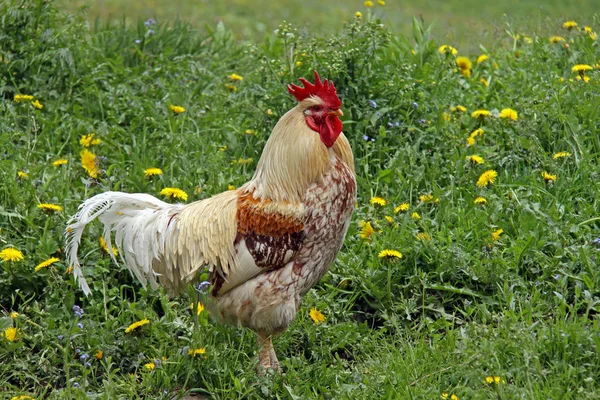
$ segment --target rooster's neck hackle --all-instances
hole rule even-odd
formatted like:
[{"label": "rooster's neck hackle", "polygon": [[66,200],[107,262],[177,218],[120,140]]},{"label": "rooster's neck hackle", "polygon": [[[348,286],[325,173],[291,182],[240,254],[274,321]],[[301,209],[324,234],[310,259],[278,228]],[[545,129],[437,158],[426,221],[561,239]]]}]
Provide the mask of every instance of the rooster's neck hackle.
[{"label": "rooster's neck hackle", "polygon": [[302,203],[307,189],[312,183],[319,182],[330,169],[333,161],[336,156],[353,171],[354,169],[352,153],[347,139],[342,133],[336,142],[331,148],[327,148],[322,142],[318,134],[309,128],[306,123],[303,111],[305,105],[301,103],[289,111],[279,120],[266,144],[252,180],[245,185],[245,189],[253,193],[254,197],[283,202]]}]

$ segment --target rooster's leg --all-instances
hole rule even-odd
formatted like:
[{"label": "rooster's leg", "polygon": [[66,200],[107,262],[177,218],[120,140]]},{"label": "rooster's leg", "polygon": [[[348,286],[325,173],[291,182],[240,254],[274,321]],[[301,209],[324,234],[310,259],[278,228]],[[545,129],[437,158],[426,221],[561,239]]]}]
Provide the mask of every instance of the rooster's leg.
[{"label": "rooster's leg", "polygon": [[258,359],[259,357],[259,362],[257,366],[257,375],[265,375],[268,368],[272,368],[271,361],[271,352],[273,351],[271,337],[267,336],[257,335],[257,341],[259,348]]},{"label": "rooster's leg", "polygon": [[270,360],[271,368],[275,371],[279,373],[281,373],[281,369],[280,364],[277,357],[276,353],[273,346],[271,346],[270,353]]}]

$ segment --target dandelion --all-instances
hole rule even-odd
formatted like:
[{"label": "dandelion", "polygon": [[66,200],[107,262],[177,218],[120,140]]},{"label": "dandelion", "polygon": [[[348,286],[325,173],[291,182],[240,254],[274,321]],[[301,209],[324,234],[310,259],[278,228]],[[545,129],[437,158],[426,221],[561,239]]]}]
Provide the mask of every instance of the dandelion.
[{"label": "dandelion", "polygon": [[509,108],[506,108],[502,109],[499,115],[500,118],[509,119],[515,121],[513,120],[517,120],[518,116],[518,113],[514,110]]},{"label": "dandelion", "polygon": [[[578,64],[572,67],[572,72],[576,72],[579,74],[578,77],[579,79],[583,79],[587,82],[590,79],[585,75],[586,71],[589,71],[593,69],[592,66],[585,64]],[[586,78],[588,78],[589,79],[584,79]]]},{"label": "dandelion", "polygon": [[542,171],[541,175],[546,183],[553,182],[553,183],[556,182],[557,178],[557,175],[551,174],[545,171]]},{"label": "dandelion", "polygon": [[370,239],[372,235],[373,235],[375,231],[370,222],[361,221],[360,225],[361,227],[360,238],[363,239]]},{"label": "dandelion", "polygon": [[237,74],[233,73],[227,77],[233,81],[242,81],[243,79],[243,77]]},{"label": "dandelion", "polygon": [[428,241],[432,240],[431,236],[427,233],[423,232],[420,232],[416,234],[416,238],[421,241]]},{"label": "dandelion", "polygon": [[437,203],[439,202],[439,198],[433,198],[435,197],[431,194],[426,194],[419,196],[419,200],[424,203],[428,203],[431,202]]},{"label": "dandelion", "polygon": [[476,183],[478,187],[482,188],[494,183],[496,179],[498,174],[495,170],[487,170],[478,178],[477,183]]},{"label": "dandelion", "polygon": [[138,321],[130,325],[125,329],[125,333],[129,333],[141,327],[142,326],[149,324],[151,322],[147,319],[143,319],[143,320]]},{"label": "dandelion", "polygon": [[455,55],[458,53],[457,49],[449,45],[443,45],[438,48],[439,53],[446,55],[448,54]]},{"label": "dandelion", "polygon": [[[197,304],[196,311],[197,315],[199,316],[205,308],[199,301]],[[190,306],[190,308],[193,312],[194,308],[194,303],[191,303]]]},{"label": "dandelion", "polygon": [[25,102],[29,102],[33,100],[34,98],[34,96],[30,95],[20,94],[16,94],[13,99],[15,103]]},{"label": "dandelion", "polygon": [[481,196],[475,197],[474,204],[479,205],[485,205],[487,204],[487,200],[483,197]]},{"label": "dandelion", "polygon": [[452,113],[453,112],[465,112],[467,111],[466,107],[465,107],[461,105],[458,105],[451,108]]},{"label": "dandelion", "polygon": [[368,8],[374,7],[372,6],[374,5],[373,2],[371,0],[368,0],[364,2],[364,6]]},{"label": "dandelion", "polygon": [[153,362],[149,362],[149,363],[144,364],[144,368],[148,369],[149,370],[154,370],[155,368],[155,364]]},{"label": "dandelion", "polygon": [[246,131],[245,129],[245,134],[250,135],[256,135],[256,131],[252,129],[247,129]]},{"label": "dandelion", "polygon": [[45,211],[50,212],[59,212],[63,210],[63,208],[59,205],[48,203],[40,203],[42,204],[38,204],[37,208],[39,208]]},{"label": "dandelion", "polygon": [[79,141],[80,145],[87,148],[91,146],[97,145],[101,143],[101,139],[97,137],[95,133],[90,133],[82,136]]},{"label": "dandelion", "polygon": [[0,252],[0,258],[5,262],[9,262],[7,261],[13,262],[20,261],[24,259],[24,257],[21,251],[15,248],[6,248],[1,251]]},{"label": "dandelion", "polygon": [[237,188],[233,185],[229,184],[228,186],[228,190],[234,190]]},{"label": "dandelion", "polygon": [[39,101],[40,100],[36,100],[31,102],[32,106],[39,110],[40,110],[44,107],[43,106]]},{"label": "dandelion", "polygon": [[384,217],[387,222],[391,224],[394,222],[393,218],[390,216],[386,216]]},{"label": "dandelion", "polygon": [[471,71],[472,63],[468,57],[461,56],[456,58],[456,63],[457,65],[460,69],[462,74],[466,77],[470,77],[471,73]]},{"label": "dandelion", "polygon": [[170,105],[170,107],[171,111],[175,114],[181,114],[181,113],[185,112],[185,108],[180,106],[172,105]]},{"label": "dandelion", "polygon": [[370,200],[370,204],[380,206],[382,207],[387,205],[387,201],[384,199],[380,197],[372,197]]},{"label": "dandelion", "polygon": [[188,350],[188,355],[195,357],[199,355],[204,355],[206,352],[205,346],[201,348],[191,349]]},{"label": "dandelion", "polygon": [[18,340],[18,335],[19,333],[17,329],[13,327],[9,327],[4,330],[4,335],[7,340],[11,342]]},{"label": "dandelion", "polygon": [[100,348],[95,354],[94,356],[96,360],[101,360],[103,357],[103,352]]},{"label": "dandelion", "polygon": [[148,168],[144,170],[144,175],[147,177],[151,177],[161,175],[163,174],[163,171],[159,168]]},{"label": "dandelion", "polygon": [[415,220],[421,219],[421,217],[417,212],[413,212],[411,215],[411,218]]},{"label": "dandelion", "polygon": [[381,251],[380,251],[377,258],[393,261],[399,260],[399,259],[403,258],[403,256],[400,252],[396,250],[385,249]]},{"label": "dandelion", "polygon": [[482,76],[479,80],[479,82],[481,82],[484,86],[489,87],[489,83],[488,79],[487,79],[483,77]]},{"label": "dandelion", "polygon": [[171,199],[179,199],[185,201],[187,201],[188,197],[187,193],[180,189],[167,187],[161,190],[160,194],[164,196],[168,197]]},{"label": "dandelion", "polygon": [[355,13],[355,17],[358,18],[362,18],[362,13],[358,11]]},{"label": "dandelion", "polygon": [[382,6],[386,6],[384,5],[386,4],[384,0],[378,0],[378,5]]},{"label": "dandelion", "polygon": [[[99,239],[99,244],[103,251],[109,254],[110,254],[107,244],[104,238],[104,237],[101,236]],[[119,255],[118,254],[118,250],[112,246],[111,247],[111,248],[115,256]]]},{"label": "dandelion", "polygon": [[74,269],[74,266],[69,266],[69,267],[65,269],[65,273],[68,274],[72,274]]},{"label": "dandelion", "polygon": [[95,154],[86,149],[84,149],[80,154],[81,158],[81,162],[82,166],[91,178],[97,178],[100,172],[97,163]]},{"label": "dandelion", "polygon": [[498,229],[492,233],[492,237],[494,241],[496,241],[500,239],[500,237],[503,233],[504,232],[503,229]]},{"label": "dandelion", "polygon": [[477,64],[480,64],[485,61],[489,58],[489,56],[485,54],[479,55],[476,61]]},{"label": "dandelion", "polygon": [[315,308],[313,306],[310,311],[310,316],[314,323],[315,324],[317,325],[324,322],[325,320],[325,316],[319,311]]},{"label": "dandelion", "polygon": [[579,25],[574,21],[570,20],[563,23],[562,27],[566,29],[571,30]]},{"label": "dandelion", "polygon": [[409,204],[405,202],[397,206],[394,210],[394,211],[396,214],[400,212],[405,212],[409,210],[410,206]]},{"label": "dandelion", "polygon": [[553,155],[553,159],[566,158],[570,157],[571,155],[571,153],[563,151],[559,152],[558,152]]},{"label": "dandelion", "polygon": [[475,111],[470,115],[474,118],[480,118],[482,119],[491,115],[490,111],[484,109],[480,109]]},{"label": "dandelion", "polygon": [[44,268],[46,268],[51,265],[55,263],[60,261],[60,259],[55,257],[52,257],[38,264],[34,269],[35,272],[37,272]]},{"label": "dandelion", "polygon": [[557,43],[564,42],[565,40],[563,37],[559,36],[553,36],[549,38],[549,40],[550,42],[555,44]]},{"label": "dandelion", "polygon": [[476,142],[474,137],[473,136],[469,136],[467,139],[467,145],[469,146],[473,146],[475,143]]},{"label": "dandelion", "polygon": [[226,145],[224,146],[219,147],[218,151],[221,152],[222,152],[226,151],[228,147]]},{"label": "dandelion", "polygon": [[19,317],[19,313],[14,311],[10,313],[10,317],[11,319],[15,319]]},{"label": "dandelion", "polygon": [[484,136],[482,135],[486,132],[481,128],[479,128],[471,132],[470,136],[474,138],[480,136]]},{"label": "dandelion", "polygon": [[471,163],[480,165],[484,163],[484,159],[481,156],[477,155],[469,155],[471,156],[467,156],[466,159],[471,162]]},{"label": "dandelion", "polygon": [[27,173],[23,171],[18,171],[17,174],[18,178],[23,179],[28,179],[29,177],[28,173]]},{"label": "dandelion", "polygon": [[68,160],[66,159],[59,159],[52,162],[52,165],[55,167],[59,167],[68,164]]}]

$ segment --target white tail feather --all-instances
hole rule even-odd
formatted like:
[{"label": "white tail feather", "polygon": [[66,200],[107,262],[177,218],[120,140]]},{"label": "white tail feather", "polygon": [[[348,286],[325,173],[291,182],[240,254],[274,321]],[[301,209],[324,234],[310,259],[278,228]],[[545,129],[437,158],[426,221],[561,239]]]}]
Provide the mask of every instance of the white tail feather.
[{"label": "white tail feather", "polygon": [[97,218],[104,226],[103,236],[107,245],[109,253],[116,263],[116,259],[111,240],[112,232],[115,232],[115,243],[122,260],[134,276],[145,286],[149,282],[154,289],[157,285],[156,277],[152,267],[154,260],[159,260],[164,254],[170,224],[173,217],[180,212],[186,206],[179,204],[169,204],[159,200],[149,194],[130,194],[119,192],[107,192],[92,197],[81,204],[78,211],[70,220],[66,230],[67,242],[67,258],[73,267],[74,276],[80,287],[86,295],[92,293],[83,275],[77,253],[83,232],[86,226]]}]

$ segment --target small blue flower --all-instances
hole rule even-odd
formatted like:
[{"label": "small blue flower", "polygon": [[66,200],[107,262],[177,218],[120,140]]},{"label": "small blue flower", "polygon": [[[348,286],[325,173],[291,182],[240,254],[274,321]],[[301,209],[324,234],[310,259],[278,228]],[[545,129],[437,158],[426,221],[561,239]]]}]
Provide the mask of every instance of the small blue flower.
[{"label": "small blue flower", "polygon": [[72,309],[76,317],[80,318],[82,317],[84,313],[83,309],[79,306],[78,305],[74,305]]},{"label": "small blue flower", "polygon": [[394,126],[395,125],[391,122],[388,122],[387,125],[388,128],[393,128]]},{"label": "small blue flower", "polygon": [[78,324],[77,322],[77,327],[81,329],[84,329],[84,327],[83,323],[79,322]]},{"label": "small blue flower", "polygon": [[75,351],[76,354],[78,354],[82,351],[78,348],[76,348]]},{"label": "small blue flower", "polygon": [[136,39],[135,42],[136,44],[140,44],[141,42],[141,40],[140,39]]},{"label": "small blue flower", "polygon": [[57,338],[58,340],[62,340],[63,339],[63,335],[58,335]]},{"label": "small blue flower", "polygon": [[157,358],[157,359],[154,360],[155,367],[156,365],[157,367],[161,365],[161,360]]},{"label": "small blue flower", "polygon": [[373,100],[368,100],[369,105],[373,108],[377,108],[377,103]]},{"label": "small blue flower", "polygon": [[419,106],[417,102],[413,102],[412,105],[413,108],[417,109]]},{"label": "small blue flower", "polygon": [[148,35],[154,35],[155,33],[155,31],[151,29],[151,30],[148,31]]},{"label": "small blue flower", "polygon": [[86,367],[91,367],[91,364],[89,362],[85,362],[84,365]]},{"label": "small blue flower", "polygon": [[198,291],[201,293],[205,293],[211,285],[209,281],[204,281],[199,283],[196,289]]},{"label": "small blue flower", "polygon": [[80,384],[78,382],[74,382],[73,385],[74,388],[80,388]]},{"label": "small blue flower", "polygon": [[82,361],[84,361],[88,359],[89,358],[89,354],[85,353],[81,355],[80,355],[79,359]]},{"label": "small blue flower", "polygon": [[420,119],[418,122],[423,125],[426,125],[427,123],[428,122],[424,119]]},{"label": "small blue flower", "polygon": [[151,18],[146,21],[145,22],[145,26],[148,27],[153,25],[157,23]]}]

